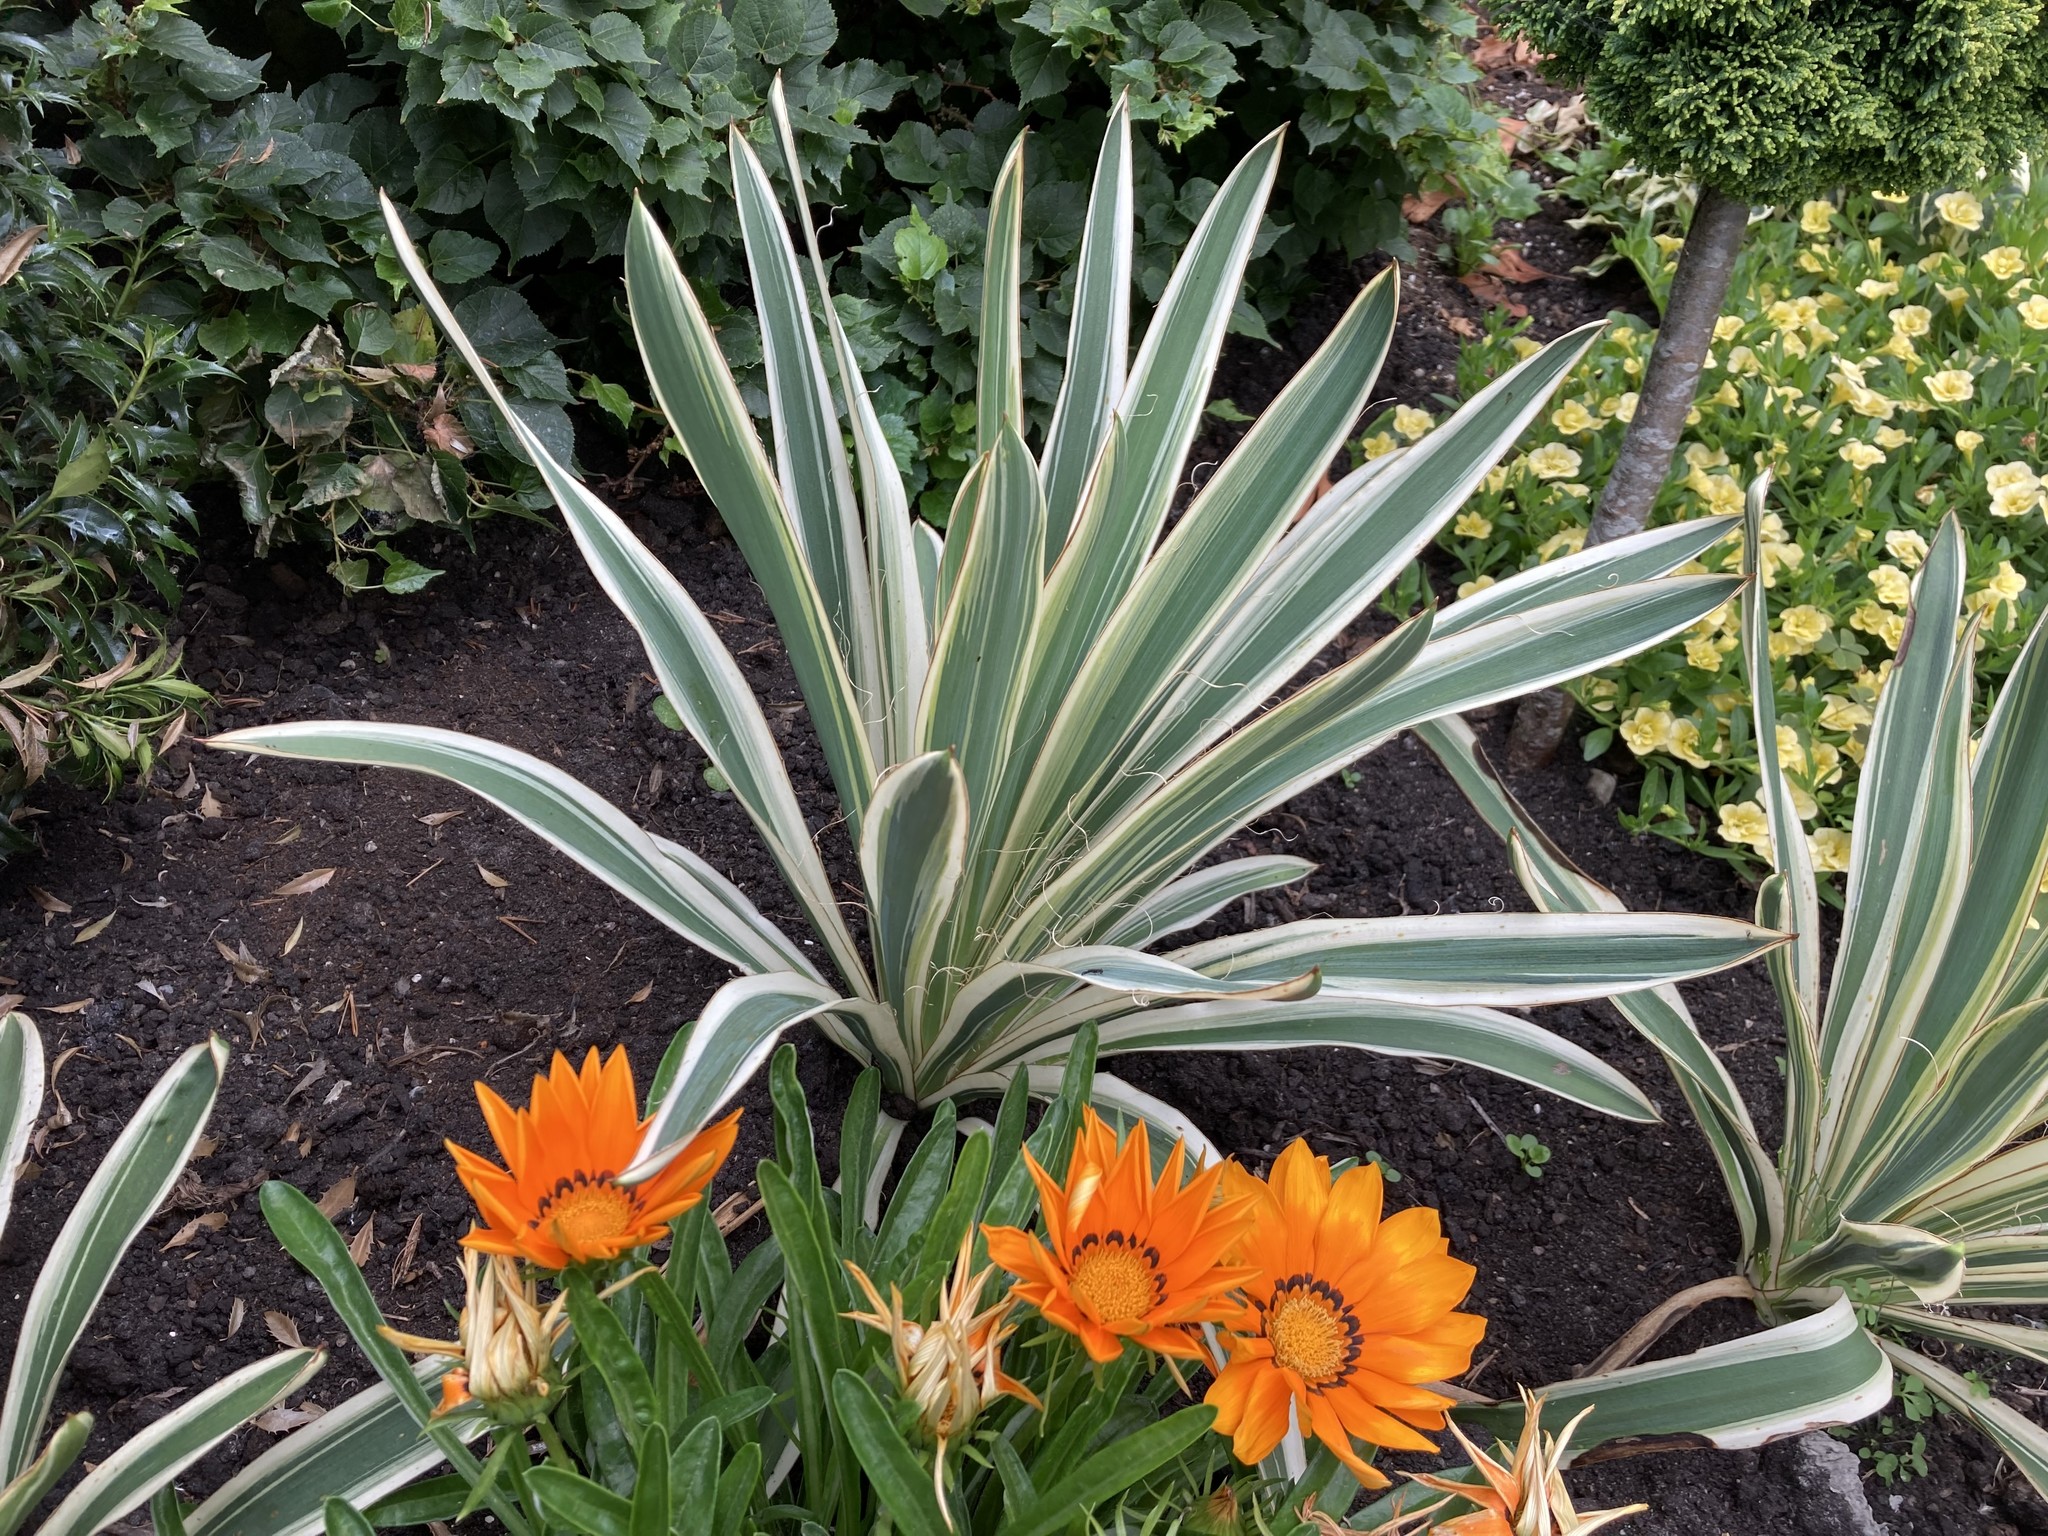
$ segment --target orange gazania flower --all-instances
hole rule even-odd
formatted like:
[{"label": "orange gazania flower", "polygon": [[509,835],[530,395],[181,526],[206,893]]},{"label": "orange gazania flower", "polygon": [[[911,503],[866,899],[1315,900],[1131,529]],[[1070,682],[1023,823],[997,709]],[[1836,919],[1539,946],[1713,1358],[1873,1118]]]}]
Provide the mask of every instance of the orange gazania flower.
[{"label": "orange gazania flower", "polygon": [[1366,1163],[1333,1180],[1329,1164],[1298,1139],[1283,1152],[1265,1181],[1230,1165],[1225,1175],[1225,1195],[1251,1198],[1253,1221],[1241,1250],[1266,1260],[1266,1277],[1249,1291],[1243,1334],[1224,1338],[1231,1357],[1204,1399],[1219,1409],[1216,1430],[1233,1437],[1236,1458],[1251,1465],[1270,1454],[1288,1431],[1291,1407],[1300,1428],[1330,1448],[1367,1487],[1386,1487],[1389,1481],[1355,1452],[1353,1438],[1388,1448],[1435,1451],[1420,1430],[1442,1430],[1451,1399],[1419,1385],[1463,1372],[1485,1328],[1484,1318],[1455,1311],[1476,1277],[1474,1267],[1450,1257],[1435,1211],[1417,1206],[1382,1219],[1383,1184],[1378,1166]]},{"label": "orange gazania flower", "polygon": [[524,1258],[549,1271],[611,1258],[661,1238],[669,1221],[698,1203],[735,1142],[739,1110],[701,1131],[659,1172],[638,1185],[621,1185],[616,1176],[636,1159],[645,1125],[639,1119],[632,1069],[622,1046],[602,1063],[592,1047],[579,1071],[558,1051],[546,1076],[535,1076],[529,1108],[516,1111],[481,1081],[475,1086],[484,1117],[505,1168],[450,1141],[446,1144],[483,1220],[461,1242],[480,1252]]},{"label": "orange gazania flower", "polygon": [[1240,1310],[1229,1294],[1259,1276],[1259,1268],[1225,1262],[1249,1226],[1251,1201],[1243,1197],[1219,1199],[1222,1167],[1202,1168],[1184,1183],[1185,1150],[1176,1142],[1155,1182],[1146,1127],[1141,1121],[1119,1148],[1115,1130],[1086,1108],[1063,1185],[1054,1181],[1027,1151],[1026,1162],[1039,1191],[1046,1240],[1014,1227],[984,1228],[990,1257],[1019,1278],[1013,1292],[1032,1304],[1050,1323],[1077,1336],[1093,1360],[1116,1360],[1128,1338],[1162,1355],[1206,1359],[1192,1326],[1234,1318]]}]

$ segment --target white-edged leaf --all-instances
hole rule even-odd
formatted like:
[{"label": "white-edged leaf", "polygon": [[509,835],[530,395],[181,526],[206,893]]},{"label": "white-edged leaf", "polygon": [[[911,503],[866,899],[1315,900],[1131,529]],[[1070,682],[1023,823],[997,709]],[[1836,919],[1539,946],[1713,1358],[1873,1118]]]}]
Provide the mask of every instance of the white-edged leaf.
[{"label": "white-edged leaf", "polygon": [[1937,1397],[1969,1418],[2020,1470],[2038,1495],[2048,1499],[2048,1432],[2024,1414],[1956,1372],[1918,1352],[1888,1341],[1880,1341],[1884,1351],[1898,1367],[1920,1377]]},{"label": "white-edged leaf", "polygon": [[41,1037],[29,1015],[12,1011],[0,1019],[0,1233],[4,1233],[16,1184],[14,1173],[25,1157],[28,1140],[36,1124],[45,1087],[45,1061]]},{"label": "white-edged leaf", "polygon": [[1006,425],[1020,434],[1026,429],[1022,389],[1022,345],[1020,319],[1026,133],[1019,132],[1006,155],[989,199],[983,249],[982,294],[977,374],[977,453],[993,452]]},{"label": "white-edged leaf", "polygon": [[1205,921],[1230,903],[1255,893],[1294,884],[1318,867],[1311,861],[1280,854],[1231,859],[1199,869],[1164,886],[1136,906],[1099,939],[1099,943],[1139,948]]},{"label": "white-edged leaf", "polygon": [[927,968],[965,865],[968,825],[967,789],[956,761],[947,752],[928,752],[883,774],[862,830],[861,863],[870,893],[870,937],[881,995],[901,1000],[903,1030],[913,1039],[920,1039]]}]

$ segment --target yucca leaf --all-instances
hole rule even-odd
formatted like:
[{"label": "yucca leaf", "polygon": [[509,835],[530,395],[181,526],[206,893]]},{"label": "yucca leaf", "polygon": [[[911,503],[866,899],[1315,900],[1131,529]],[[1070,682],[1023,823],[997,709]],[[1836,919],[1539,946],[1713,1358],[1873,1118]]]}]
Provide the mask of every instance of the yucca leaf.
[{"label": "yucca leaf", "polygon": [[[1729,515],[1690,519],[1637,533],[1561,556],[1503,578],[1495,584],[1446,606],[1439,616],[1437,633],[1447,635],[1569,597],[1671,575],[1738,530],[1739,517]],[[1424,447],[1455,428],[1461,418],[1455,415],[1417,447]]]},{"label": "yucca leaf", "polygon": [[921,1041],[926,970],[965,866],[968,807],[965,780],[952,754],[935,750],[889,770],[880,780],[862,833],[861,860],[870,893],[870,931],[878,982],[884,996],[902,1000],[904,1034]]},{"label": "yucca leaf", "polygon": [[2048,1221],[2048,1139],[2028,1140],[1955,1172],[1948,1180],[1928,1190],[1900,1213],[1900,1219],[1939,1232],[1966,1235],[2021,1229]]},{"label": "yucca leaf", "polygon": [[[876,771],[863,710],[833,637],[830,615],[796,538],[789,509],[700,304],[653,217],[637,201],[627,234],[625,265],[630,315],[653,391],[768,601],[852,827],[856,833]],[[769,785],[782,770],[756,760],[751,730],[746,770]],[[784,807],[779,792],[772,805],[776,833],[790,836],[794,805]],[[669,648],[649,642],[649,653],[659,666]],[[756,821],[772,806],[760,789]],[[707,741],[706,747],[727,777],[740,786]],[[738,675],[721,645],[716,648],[737,682]],[[641,620],[633,605],[621,602],[631,619]]]},{"label": "yucca leaf", "polygon": [[1232,902],[1265,890],[1274,889],[1298,882],[1318,867],[1310,861],[1283,855],[1263,855],[1228,860],[1199,869],[1165,885],[1137,905],[1102,936],[1100,943],[1140,948],[1204,921]]},{"label": "yucca leaf", "polygon": [[601,796],[543,760],[492,741],[431,727],[348,721],[321,721],[253,727],[209,738],[208,744],[224,750],[399,768],[430,774],[461,785],[504,811],[671,928],[731,965],[747,971],[794,969],[816,976],[812,963],[736,887],[687,850],[647,834]]},{"label": "yucca leaf", "polygon": [[224,1042],[214,1037],[185,1051],[153,1087],[115,1139],[77,1199],[45,1258],[21,1315],[15,1356],[0,1417],[0,1470],[10,1482],[30,1465],[62,1370],[121,1259],[177,1181],[210,1114],[230,1054]]},{"label": "yucca leaf", "polygon": [[1773,1286],[1786,1289],[1839,1287],[1897,1303],[1940,1303],[1954,1298],[1962,1283],[1965,1261],[1963,1243],[1906,1225],[1844,1220],[1817,1245],[1786,1261],[1772,1278]]},{"label": "yucca leaf", "polygon": [[2043,1364],[2048,1364],[2048,1330],[2025,1324],[2000,1323],[1956,1314],[1943,1307],[1931,1308],[1904,1305],[1879,1308],[1879,1319],[1893,1329],[1918,1333],[1924,1336],[1973,1348],[1998,1351]]},{"label": "yucca leaf", "polygon": [[1019,133],[1006,155],[989,200],[984,242],[977,381],[977,453],[994,452],[1005,424],[1020,434],[1026,429],[1022,390],[1022,347],[1019,293],[1023,279],[1021,239],[1024,199],[1026,133]]},{"label": "yucca leaf", "polygon": [[[879,665],[860,516],[841,439],[838,415],[801,277],[780,208],[766,173],[737,123],[728,133],[728,163],[760,326],[779,487],[802,560],[816,586],[844,672],[859,695],[873,697],[880,691]],[[870,750],[880,749],[879,731],[870,731]]]},{"label": "yucca leaf", "polygon": [[8,1171],[21,1167],[28,1141],[38,1118],[45,1087],[44,1054],[40,1035],[28,1013],[10,1012],[0,1019],[0,1233],[4,1233],[16,1182]]},{"label": "yucca leaf", "polygon": [[[362,1508],[413,1482],[444,1460],[437,1443],[421,1435],[415,1414],[387,1383],[379,1382],[348,1397],[332,1410],[274,1443],[184,1516],[187,1536],[307,1536],[321,1526],[323,1499],[337,1495]],[[449,1367],[446,1360],[428,1360],[412,1371],[423,1399]],[[462,1425],[461,1435],[472,1439],[489,1426],[476,1417]]]},{"label": "yucca leaf", "polygon": [[302,1349],[286,1351],[245,1367],[205,1389],[135,1434],[95,1467],[39,1526],[39,1536],[94,1536],[145,1503],[159,1489],[266,1407],[304,1386],[324,1364],[324,1351]]},{"label": "yucca leaf", "polygon": [[1884,1340],[1878,1341],[1897,1366],[1921,1378],[1938,1398],[1970,1419],[2020,1470],[2037,1494],[2048,1499],[2048,1430],[1957,1372],[1903,1346]]},{"label": "yucca leaf", "polygon": [[0,1536],[12,1536],[76,1462],[84,1451],[94,1423],[92,1414],[78,1411],[63,1419],[33,1461],[0,1489]]},{"label": "yucca leaf", "polygon": [[1124,388],[1128,356],[1134,202],[1132,186],[1129,98],[1124,91],[1112,106],[1095,170],[1077,263],[1065,369],[1040,466],[1048,510],[1045,560],[1048,572],[1063,550],[1078,511],[1082,489],[1107,436],[1112,414]]},{"label": "yucca leaf", "polygon": [[1973,1238],[1967,1242],[1965,1274],[1956,1300],[1959,1304],[1994,1306],[2034,1306],[2048,1303],[2048,1235],[2035,1230]]}]

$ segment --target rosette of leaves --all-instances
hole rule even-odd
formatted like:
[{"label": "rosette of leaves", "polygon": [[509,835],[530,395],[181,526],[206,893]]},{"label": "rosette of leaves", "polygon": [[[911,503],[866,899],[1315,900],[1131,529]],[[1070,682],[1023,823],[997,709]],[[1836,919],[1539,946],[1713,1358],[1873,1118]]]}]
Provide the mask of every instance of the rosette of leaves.
[{"label": "rosette of leaves", "polygon": [[[261,64],[217,45],[171,0],[151,0],[132,9],[104,0],[66,27],[27,40],[66,90],[64,131],[77,140],[78,166],[65,172],[93,261],[126,268],[120,302],[177,335],[180,349],[216,364],[195,397],[188,429],[198,438],[200,467],[231,479],[259,549],[315,532],[333,542],[333,572],[350,586],[371,585],[371,561],[393,536],[419,524],[460,528],[475,516],[544,506],[546,490],[445,355],[435,327],[417,307],[394,303],[389,241],[376,211],[374,186],[411,153],[375,81],[336,74],[298,91],[265,90]],[[571,445],[563,404],[574,396],[552,336],[519,293],[490,281],[505,253],[484,235],[419,226],[439,278],[459,293],[466,323],[481,327],[529,426],[564,454]],[[433,573],[392,551],[382,559],[382,585],[410,591]]]}]

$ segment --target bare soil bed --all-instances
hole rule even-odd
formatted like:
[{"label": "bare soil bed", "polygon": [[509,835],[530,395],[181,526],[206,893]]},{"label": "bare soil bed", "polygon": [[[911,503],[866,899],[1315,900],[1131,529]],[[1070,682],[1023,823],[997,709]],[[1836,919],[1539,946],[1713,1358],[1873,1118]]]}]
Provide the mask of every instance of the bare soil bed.
[{"label": "bare soil bed", "polygon": [[[431,1332],[457,1289],[454,1246],[470,1215],[440,1141],[486,1144],[471,1081],[517,1096],[549,1052],[626,1042],[642,1074],[727,973],[504,818],[450,786],[414,776],[257,761],[182,747],[143,785],[110,800],[53,794],[43,854],[0,871],[0,990],[23,992],[45,1032],[59,1092],[0,1254],[0,1349],[58,1223],[125,1117],[177,1052],[216,1031],[234,1046],[207,1153],[128,1259],[64,1382],[59,1406],[99,1413],[93,1459],[184,1395],[296,1335],[336,1347],[305,1402],[332,1406],[369,1376],[316,1287],[277,1250],[255,1206],[259,1181],[282,1177],[333,1203],[389,1316]],[[1441,1207],[1457,1252],[1480,1268],[1472,1304],[1494,1321],[1467,1384],[1494,1394],[1570,1374],[1671,1291],[1729,1269],[1735,1232],[1711,1164],[1654,1055],[1605,1006],[1548,1010],[1546,1022],[1616,1063],[1671,1111],[1664,1125],[1624,1126],[1485,1075],[1339,1052],[1127,1059],[1118,1070],[1184,1107],[1228,1149],[1257,1162],[1298,1134],[1335,1156],[1375,1152],[1402,1175],[1392,1199]],[[792,932],[803,928],[735,802],[705,784],[703,754],[651,716],[654,689],[632,638],[561,535],[497,525],[475,553],[440,551],[448,573],[422,597],[344,601],[313,562],[242,563],[240,530],[224,527],[182,618],[193,675],[219,692],[218,727],[318,716],[404,720],[465,729],[537,752],[721,868]],[[1499,846],[1426,753],[1405,739],[1283,808],[1239,839],[1240,851],[1283,850],[1319,861],[1307,882],[1250,904],[1233,921],[1527,907]],[[769,711],[833,873],[858,895],[820,756],[759,593],[707,505],[686,485],[633,505],[633,522],[721,626]],[[1651,1503],[1626,1529],[1644,1536],[1798,1536],[1847,1529],[1815,1502],[1791,1447],[1618,1461],[1574,1475],[1586,1504]],[[1575,760],[1522,777],[1514,786],[1563,846],[1634,905],[1747,914],[1753,897],[1723,866],[1623,832]],[[1928,1428],[1929,1476],[1870,1494],[1895,1536],[2048,1532],[2048,1511],[1983,1443],[1939,1421]],[[1776,1007],[1754,968],[1687,988],[1704,1032],[1729,1061],[1770,1135],[1778,1096]],[[1477,314],[1477,299],[1423,263],[1385,381],[1389,396],[1431,405],[1450,384],[1451,316]],[[1335,271],[1282,354],[1236,345],[1217,391],[1255,412],[1370,269]],[[1641,295],[1558,279],[1524,291],[1545,337]],[[805,1083],[829,1130],[854,1068],[814,1036],[799,1038]],[[765,1086],[757,1083],[723,1190],[742,1187],[769,1143]],[[1746,1311],[1725,1304],[1694,1317],[1660,1347],[1678,1352],[1754,1326]],[[188,1493],[212,1487],[272,1440],[253,1427],[237,1435],[186,1480]],[[1525,1175],[1491,1128],[1538,1133],[1554,1154],[1541,1181]],[[1556,271],[1585,256],[1585,238],[1548,218],[1529,231]],[[2041,1380],[1979,1361],[1997,1386],[2029,1403]],[[272,894],[318,868],[336,873],[309,895]]]}]

